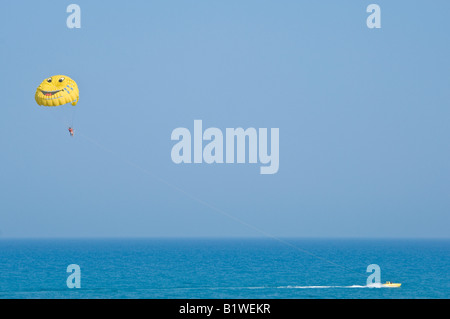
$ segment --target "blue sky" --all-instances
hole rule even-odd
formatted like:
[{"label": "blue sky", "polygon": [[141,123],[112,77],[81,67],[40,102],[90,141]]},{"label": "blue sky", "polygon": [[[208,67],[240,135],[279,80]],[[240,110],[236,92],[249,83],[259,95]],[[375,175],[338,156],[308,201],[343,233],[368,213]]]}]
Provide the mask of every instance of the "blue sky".
[{"label": "blue sky", "polygon": [[[81,8],[81,29],[67,29],[66,22],[68,1],[12,1],[1,4],[0,31],[0,90],[2,97],[0,124],[0,231],[3,237],[107,237],[262,236],[259,232],[217,211],[231,215],[266,233],[280,237],[449,237],[450,213],[450,124],[450,81],[449,1],[377,1],[381,8],[382,29],[373,30],[366,27],[368,1],[75,1]],[[259,164],[199,164],[177,165],[171,161],[171,131],[179,126],[193,130],[194,119],[202,119],[204,127],[280,128],[280,169],[276,175],[259,175]],[[80,101],[76,107],[74,125],[76,136],[70,139],[64,118],[72,117],[72,109],[63,106],[60,110],[39,107],[34,100],[35,90],[42,80],[56,74],[68,75],[77,82],[80,90]]]}]

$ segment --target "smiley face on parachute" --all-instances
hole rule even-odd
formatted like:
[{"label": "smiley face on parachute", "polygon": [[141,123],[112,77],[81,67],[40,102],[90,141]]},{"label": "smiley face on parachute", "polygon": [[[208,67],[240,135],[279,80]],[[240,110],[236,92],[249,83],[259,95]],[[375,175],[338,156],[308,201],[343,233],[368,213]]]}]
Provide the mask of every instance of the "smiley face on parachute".
[{"label": "smiley face on parachute", "polygon": [[36,91],[35,98],[37,104],[45,106],[58,106],[70,103],[73,105],[76,105],[79,99],[79,91],[76,82],[69,77],[62,75],[55,75],[44,80],[39,86]]}]

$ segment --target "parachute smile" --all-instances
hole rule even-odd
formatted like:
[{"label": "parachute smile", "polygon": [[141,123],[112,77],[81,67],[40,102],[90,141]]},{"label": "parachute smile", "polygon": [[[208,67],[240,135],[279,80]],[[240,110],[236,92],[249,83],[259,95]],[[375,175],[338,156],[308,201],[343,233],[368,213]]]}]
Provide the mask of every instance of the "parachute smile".
[{"label": "parachute smile", "polygon": [[49,91],[45,91],[41,90],[42,93],[46,96],[51,96],[63,90]]}]

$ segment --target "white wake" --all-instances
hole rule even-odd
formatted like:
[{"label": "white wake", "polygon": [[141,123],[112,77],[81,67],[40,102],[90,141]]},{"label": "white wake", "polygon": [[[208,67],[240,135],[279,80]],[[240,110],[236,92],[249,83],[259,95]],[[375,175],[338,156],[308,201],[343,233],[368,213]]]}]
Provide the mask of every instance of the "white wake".
[{"label": "white wake", "polygon": [[378,284],[364,285],[360,285],[340,286],[280,286],[276,288],[283,289],[318,289],[337,288],[384,288],[381,283]]}]

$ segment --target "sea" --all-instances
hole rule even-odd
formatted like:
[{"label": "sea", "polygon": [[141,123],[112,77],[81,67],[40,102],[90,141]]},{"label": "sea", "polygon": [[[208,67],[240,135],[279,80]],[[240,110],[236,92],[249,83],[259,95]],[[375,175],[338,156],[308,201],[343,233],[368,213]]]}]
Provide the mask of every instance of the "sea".
[{"label": "sea", "polygon": [[[450,239],[304,239],[286,238],[282,239],[216,238],[100,239],[4,239],[0,240],[0,299],[7,299],[220,299],[446,299],[450,297]],[[372,273],[367,271],[369,265],[378,265],[381,282],[389,281],[402,284],[400,288],[385,288],[375,284],[367,285],[367,279]],[[74,279],[68,265],[79,265],[78,279]],[[69,276],[71,284],[78,280],[79,288],[68,285]]]}]

